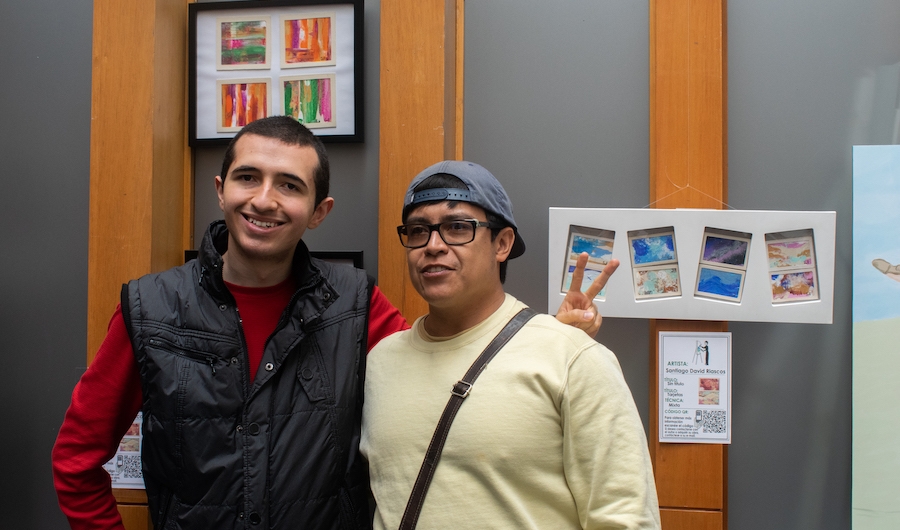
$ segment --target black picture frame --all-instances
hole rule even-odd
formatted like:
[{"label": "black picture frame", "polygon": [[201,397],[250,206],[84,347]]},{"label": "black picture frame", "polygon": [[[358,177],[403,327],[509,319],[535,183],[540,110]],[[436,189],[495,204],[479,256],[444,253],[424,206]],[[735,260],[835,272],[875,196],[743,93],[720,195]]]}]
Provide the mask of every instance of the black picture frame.
[{"label": "black picture frame", "polygon": [[[225,127],[221,118],[223,104],[220,100],[223,89],[218,83],[234,87],[245,87],[251,84],[259,88],[266,81],[266,115],[284,114],[284,83],[299,78],[313,78],[326,84],[334,103],[321,106],[334,113],[333,126],[326,121],[305,123],[324,142],[363,142],[364,111],[363,54],[364,0],[243,0],[196,3],[189,4],[188,140],[191,147],[226,145],[240,128],[240,123]],[[283,37],[284,20],[305,15],[312,17],[332,15],[333,64],[316,63],[312,66],[298,67],[302,62],[287,63]],[[266,64],[221,65],[223,55],[216,43],[222,41],[218,20],[225,17],[267,21],[264,46],[266,54]],[[352,34],[352,43],[346,43]]]}]

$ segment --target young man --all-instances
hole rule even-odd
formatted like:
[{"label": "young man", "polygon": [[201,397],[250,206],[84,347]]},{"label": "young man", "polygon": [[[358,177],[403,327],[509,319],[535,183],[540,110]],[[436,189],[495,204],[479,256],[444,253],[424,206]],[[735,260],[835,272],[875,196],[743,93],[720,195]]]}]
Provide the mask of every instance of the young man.
[{"label": "young man", "polygon": [[[301,239],[306,230],[318,227],[335,203],[329,195],[329,164],[323,144],[295,119],[275,117],[253,122],[236,135],[228,147],[216,188],[225,219],[211,224],[201,244],[199,258],[183,266],[132,281],[125,288],[99,353],[76,387],[53,452],[53,473],[61,507],[75,529],[122,529],[105,464],[138,411],[144,414],[143,467],[151,517],[156,528],[368,528],[368,483],[358,450],[365,352],[381,338],[409,326],[363,272],[313,259]],[[595,332],[600,320],[587,298],[574,291],[559,316]],[[595,282],[588,293],[597,293],[602,285]]]},{"label": "young man", "polygon": [[[484,368],[454,419],[419,516],[419,528],[435,529],[465,527],[525,529],[632,529],[659,528],[659,513],[647,442],[634,402],[614,354],[582,333],[545,315],[538,315],[526,323]],[[398,528],[430,440],[453,387],[493,338],[524,305],[504,292],[502,282],[506,261],[525,252],[508,197],[499,182],[485,169],[473,163],[448,161],[431,166],[416,177],[407,191],[399,234],[406,251],[412,284],[429,305],[429,313],[415,322],[412,329],[387,337],[372,350],[368,358],[361,451],[369,462],[370,480],[376,503],[375,528]]]}]

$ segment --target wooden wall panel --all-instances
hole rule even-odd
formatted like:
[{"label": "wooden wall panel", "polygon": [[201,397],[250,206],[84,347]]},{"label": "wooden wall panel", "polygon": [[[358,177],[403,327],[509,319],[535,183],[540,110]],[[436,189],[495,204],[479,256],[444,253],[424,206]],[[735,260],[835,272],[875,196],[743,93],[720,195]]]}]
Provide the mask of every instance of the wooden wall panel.
[{"label": "wooden wall panel", "polygon": [[[725,0],[650,0],[650,202],[655,208],[723,208],[727,200],[726,31]],[[663,525],[666,530],[721,530],[727,528],[727,446],[715,444],[662,444],[658,442],[658,331],[684,331],[707,332],[728,330],[725,322],[651,321],[650,382],[650,448],[655,472]]]},{"label": "wooden wall panel", "polygon": [[717,530],[725,528],[724,518],[722,512],[710,512],[695,510],[675,510],[661,509],[661,525],[664,530]]},{"label": "wooden wall panel", "polygon": [[88,293],[88,361],[92,360],[103,338],[123,282],[149,272],[165,269],[181,262],[185,230],[185,220],[186,114],[186,0],[157,0],[150,2],[121,2],[113,0],[95,0],[94,5],[94,23],[92,69]]},{"label": "wooden wall panel", "polygon": [[397,238],[395,227],[400,223],[403,198],[409,182],[423,169],[437,161],[461,157],[462,119],[461,80],[456,75],[462,64],[462,51],[457,39],[461,32],[463,0],[381,0],[381,53],[379,174],[379,287],[410,321],[427,312],[427,306],[412,287],[408,279],[405,253]]}]

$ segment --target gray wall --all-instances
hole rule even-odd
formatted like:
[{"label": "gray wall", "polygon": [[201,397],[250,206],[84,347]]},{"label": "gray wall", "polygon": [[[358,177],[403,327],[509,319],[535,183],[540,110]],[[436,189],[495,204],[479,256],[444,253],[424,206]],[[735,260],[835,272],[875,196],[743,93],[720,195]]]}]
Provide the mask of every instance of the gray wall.
[{"label": "gray wall", "polygon": [[[729,528],[733,530],[782,529],[845,529],[850,527],[851,358],[851,144],[897,142],[893,121],[897,104],[897,67],[900,56],[900,7],[895,0],[781,2],[758,0],[728,4],[729,203],[739,209],[836,210],[838,215],[834,325],[734,323],[733,442],[729,450]],[[466,5],[465,157],[493,169],[511,194],[529,251],[510,265],[509,290],[536,307],[546,309],[547,208],[551,206],[596,207],[642,207],[648,202],[648,47],[647,2],[600,1],[549,4],[536,0],[467,0]],[[646,423],[647,414],[648,324],[643,320],[607,319],[598,338],[617,352]]]},{"label": "gray wall", "polygon": [[86,365],[86,323],[92,1],[31,0],[27,2],[1,0],[0,13],[3,29],[0,33],[0,71],[4,72],[0,90],[0,219],[0,310],[0,353],[4,376],[0,391],[3,415],[0,425],[0,513],[4,514],[0,527],[39,530],[67,528],[57,504],[50,473],[50,451],[73,388]]}]

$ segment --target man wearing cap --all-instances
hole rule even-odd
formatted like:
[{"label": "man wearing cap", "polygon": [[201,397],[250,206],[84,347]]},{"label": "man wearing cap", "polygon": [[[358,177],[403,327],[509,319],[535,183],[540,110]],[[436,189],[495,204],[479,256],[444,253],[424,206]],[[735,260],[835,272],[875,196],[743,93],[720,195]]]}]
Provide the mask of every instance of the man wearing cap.
[{"label": "man wearing cap", "polygon": [[[526,248],[513,217],[511,201],[499,183],[485,168],[469,162],[446,161],[427,168],[414,179],[407,192],[398,233],[407,253],[409,273],[416,291],[429,303],[429,313],[416,321],[411,329],[383,339],[368,355],[361,451],[368,461],[372,489],[376,501],[375,528],[414,528],[416,517],[420,528],[553,528],[630,529],[659,528],[658,505],[645,434],[634,403],[614,354],[582,333],[546,315],[535,315],[497,352],[475,382],[460,380],[488,344],[525,306],[502,289],[507,260],[520,256]],[[443,446],[423,493],[417,475],[428,477],[430,467],[421,465],[447,401],[452,391],[462,399]],[[425,498],[419,509],[410,499],[415,483],[417,496]]]}]

